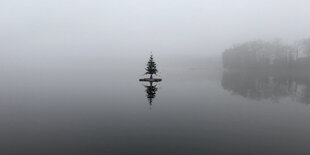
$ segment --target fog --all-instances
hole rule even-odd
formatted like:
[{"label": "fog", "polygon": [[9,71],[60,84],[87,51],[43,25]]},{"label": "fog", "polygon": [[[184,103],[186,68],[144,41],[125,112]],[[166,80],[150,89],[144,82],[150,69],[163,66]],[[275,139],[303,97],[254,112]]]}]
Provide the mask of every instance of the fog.
[{"label": "fog", "polygon": [[[280,39],[286,44],[293,44],[299,40],[309,38],[310,30],[310,20],[308,20],[310,2],[306,0],[279,0],[275,1],[259,0],[239,0],[235,1],[225,0],[195,0],[191,1],[179,0],[153,0],[149,1],[139,0],[105,1],[95,0],[91,1],[79,0],[56,0],[52,1],[32,0],[26,1],[16,0],[1,0],[0,5],[0,39],[1,43],[0,50],[0,57],[2,77],[15,82],[29,75],[36,81],[34,77],[46,79],[52,75],[61,78],[62,75],[67,75],[69,80],[73,74],[80,78],[91,77],[99,74],[104,79],[108,75],[119,76],[130,73],[136,77],[142,75],[146,59],[152,50],[159,65],[159,70],[165,75],[169,74],[184,78],[186,77],[177,71],[184,69],[202,69],[211,70],[210,66],[217,70],[223,65],[219,61],[224,51],[238,44],[250,41],[260,40],[271,41]],[[210,72],[186,76],[191,79],[195,76],[200,79],[206,78],[204,74],[214,74]],[[212,79],[217,79],[219,74],[215,75]],[[214,57],[218,58],[218,60],[211,59]]]},{"label": "fog", "polygon": [[[32,154],[151,154],[251,154],[255,155],[294,154],[309,155],[310,105],[310,13],[310,0],[113,0],[0,0],[0,137],[2,137],[0,154]],[[154,56],[154,62],[149,60],[151,50]],[[154,72],[154,80],[146,77],[152,77]]]},{"label": "fog", "polygon": [[90,1],[82,0],[56,0],[52,1],[32,0],[25,1],[19,0],[1,0],[0,5],[0,38],[1,44],[0,49],[1,61],[14,61],[14,63],[31,64],[39,65],[48,61],[80,61],[82,57],[86,62],[93,62],[95,58],[104,61],[122,59],[144,58],[152,51],[160,57],[167,56],[190,55],[219,56],[225,49],[242,42],[261,39],[266,40],[272,40],[280,38],[289,43],[309,37],[310,31],[310,20],[308,20],[310,2],[306,0],[234,0],[194,0],[190,1],[182,0],[152,0],[148,1],[140,0],[124,0],[106,1],[94,0]]}]

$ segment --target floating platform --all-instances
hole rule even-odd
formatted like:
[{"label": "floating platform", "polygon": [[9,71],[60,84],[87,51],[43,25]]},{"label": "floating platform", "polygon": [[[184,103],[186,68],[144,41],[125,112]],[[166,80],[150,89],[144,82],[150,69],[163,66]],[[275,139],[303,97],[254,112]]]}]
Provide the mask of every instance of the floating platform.
[{"label": "floating platform", "polygon": [[143,79],[139,79],[139,81],[146,82],[159,82],[163,80],[159,78],[151,78],[153,79],[149,78],[141,78]]}]

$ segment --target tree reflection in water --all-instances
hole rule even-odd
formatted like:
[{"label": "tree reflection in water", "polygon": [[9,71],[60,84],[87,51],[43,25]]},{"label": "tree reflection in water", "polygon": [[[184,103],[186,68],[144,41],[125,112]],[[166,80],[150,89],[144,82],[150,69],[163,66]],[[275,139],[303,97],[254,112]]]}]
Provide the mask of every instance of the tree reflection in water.
[{"label": "tree reflection in water", "polygon": [[227,90],[232,92],[235,94],[248,98],[256,100],[269,99],[275,102],[279,102],[279,99],[285,97],[290,97],[294,100],[298,102],[306,104],[310,104],[310,78],[309,74],[283,73],[275,73],[255,71],[224,71],[222,79],[222,87]]},{"label": "tree reflection in water", "polygon": [[153,100],[156,96],[157,89],[158,91],[157,85],[153,85],[153,82],[149,82],[149,85],[144,85],[145,89],[146,87],[145,93],[146,91],[146,96],[148,100],[148,102],[150,106],[150,109],[153,103]]}]

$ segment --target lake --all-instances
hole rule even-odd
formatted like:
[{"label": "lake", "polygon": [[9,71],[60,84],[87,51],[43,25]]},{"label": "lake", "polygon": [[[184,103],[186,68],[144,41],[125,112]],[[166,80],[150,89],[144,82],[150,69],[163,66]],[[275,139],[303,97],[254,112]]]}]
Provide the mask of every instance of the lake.
[{"label": "lake", "polygon": [[187,154],[243,154],[260,155],[291,154],[306,155],[310,153],[310,110],[309,77],[305,76],[291,78],[287,76],[282,77],[260,76],[253,74],[226,71],[222,70],[219,63],[213,66],[201,59],[197,61],[180,61],[167,58],[158,62],[162,82],[152,84],[153,88],[148,87],[148,83],[139,82],[146,60],[133,60],[110,62],[100,66],[94,61],[86,66],[86,62],[80,66],[62,62],[56,65],[28,66],[20,65],[3,70],[0,80],[0,116],[1,154],[101,154],[113,155],[117,154],[140,155]]}]

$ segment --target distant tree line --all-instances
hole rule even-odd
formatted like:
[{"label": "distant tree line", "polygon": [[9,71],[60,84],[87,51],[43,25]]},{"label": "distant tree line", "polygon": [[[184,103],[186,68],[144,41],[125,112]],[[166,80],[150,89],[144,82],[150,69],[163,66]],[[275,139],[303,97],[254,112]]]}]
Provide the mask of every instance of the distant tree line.
[{"label": "distant tree line", "polygon": [[262,41],[253,41],[240,44],[224,51],[223,56],[223,66],[225,69],[222,78],[222,84],[223,88],[230,91],[234,94],[237,94],[244,97],[257,100],[266,99],[270,99],[276,102],[282,98],[287,97],[292,97],[293,100],[310,105],[310,37],[309,39],[301,40],[290,46],[286,45],[279,41],[270,42]]},{"label": "distant tree line", "polygon": [[283,44],[281,41],[265,42],[267,41],[253,41],[240,44],[226,50],[224,52],[222,56],[223,60],[223,67],[226,69],[233,69],[244,70],[248,69],[277,70],[286,70],[290,69],[295,70],[293,69],[305,70],[309,69],[310,65],[310,38],[298,42],[294,45],[291,46]]}]

